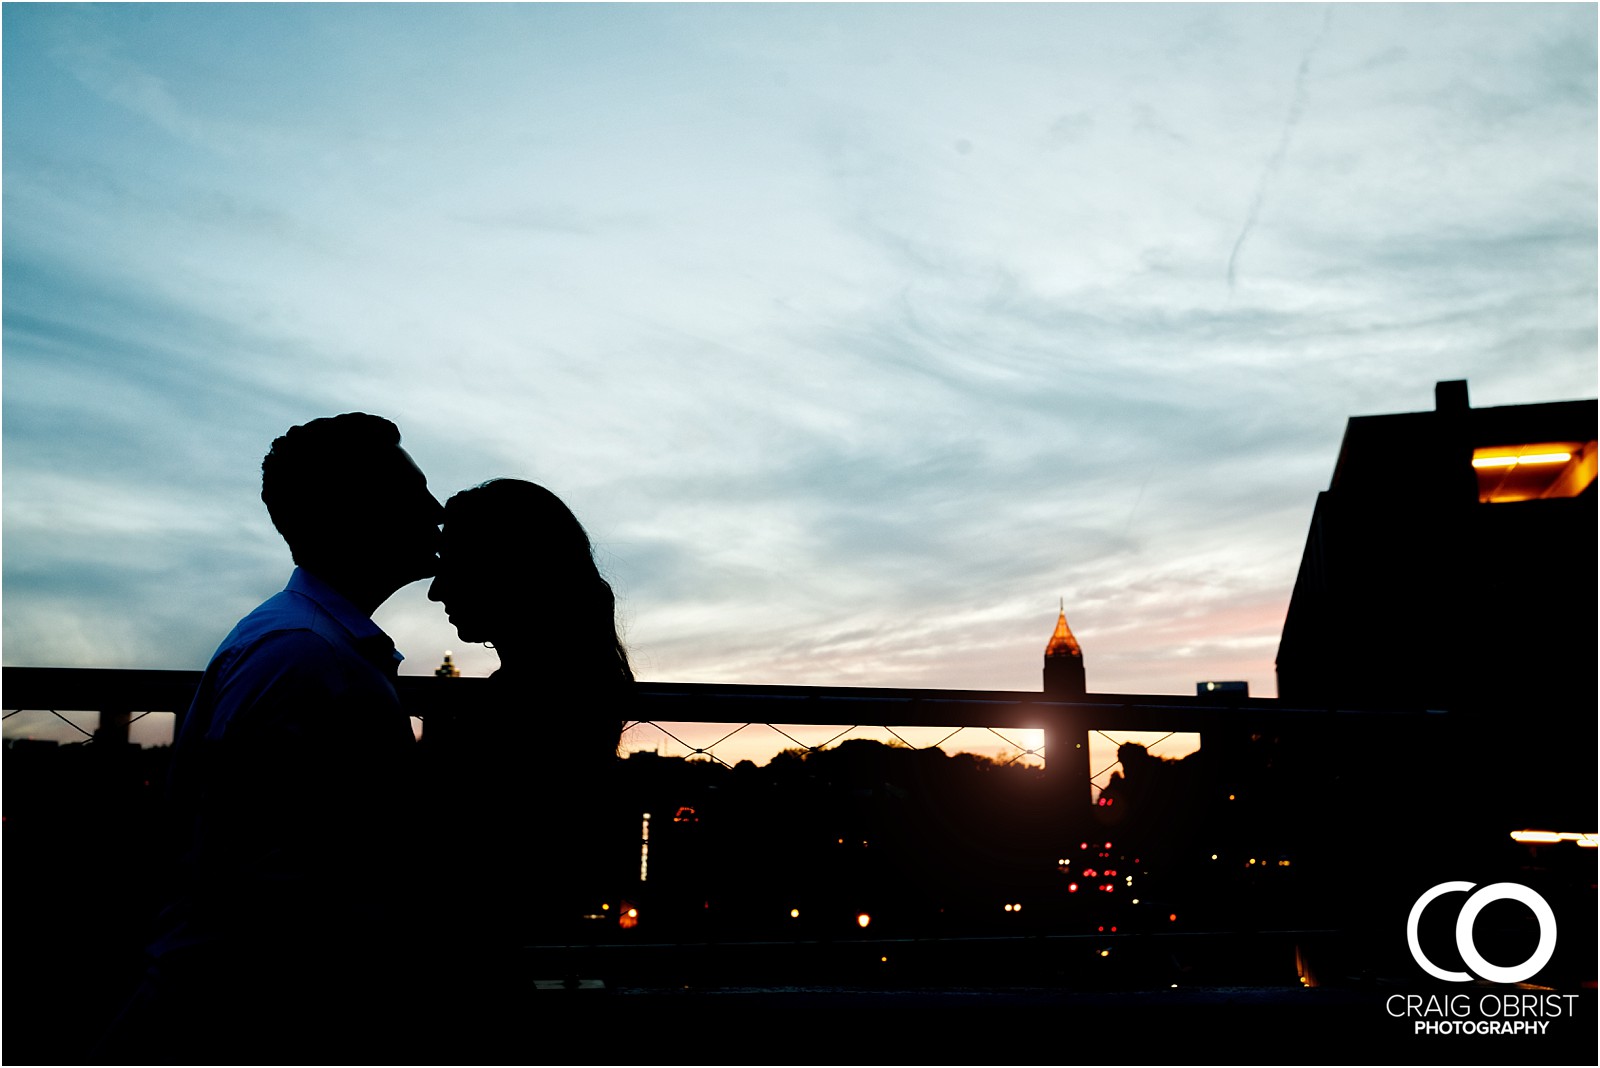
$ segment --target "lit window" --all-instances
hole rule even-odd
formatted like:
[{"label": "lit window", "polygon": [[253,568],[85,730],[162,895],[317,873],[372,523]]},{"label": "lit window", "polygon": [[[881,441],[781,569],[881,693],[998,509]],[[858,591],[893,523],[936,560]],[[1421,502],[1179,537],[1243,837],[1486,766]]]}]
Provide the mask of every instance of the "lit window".
[{"label": "lit window", "polygon": [[1577,497],[1595,480],[1597,467],[1596,442],[1559,441],[1475,448],[1472,461],[1477,477],[1480,503],[1504,503],[1537,499]]}]

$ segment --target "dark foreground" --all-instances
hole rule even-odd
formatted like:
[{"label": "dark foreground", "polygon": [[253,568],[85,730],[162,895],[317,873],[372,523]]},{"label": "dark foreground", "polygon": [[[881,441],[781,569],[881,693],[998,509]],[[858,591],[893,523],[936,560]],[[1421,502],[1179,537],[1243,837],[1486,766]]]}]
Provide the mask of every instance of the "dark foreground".
[{"label": "dark foreground", "polygon": [[1596,1059],[1595,994],[1587,992],[1576,1018],[1551,1020],[1544,1036],[1416,1035],[1412,1021],[1389,1016],[1384,1005],[1392,990],[1239,986],[1114,992],[1092,992],[1037,988],[942,989],[740,988],[673,991],[629,989],[550,996],[565,1007],[561,1018],[588,1023],[611,1019],[591,1062],[653,1063],[1078,1064],[1154,1063],[1197,1064],[1594,1064]]}]

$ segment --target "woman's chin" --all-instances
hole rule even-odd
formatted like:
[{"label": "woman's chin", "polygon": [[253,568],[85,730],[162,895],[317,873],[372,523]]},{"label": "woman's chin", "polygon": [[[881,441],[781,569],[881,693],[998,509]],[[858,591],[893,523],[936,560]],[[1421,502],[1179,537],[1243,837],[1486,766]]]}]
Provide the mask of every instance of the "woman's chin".
[{"label": "woman's chin", "polygon": [[494,629],[492,620],[481,620],[473,618],[463,619],[455,614],[448,614],[447,618],[461,642],[472,644],[492,644],[494,640],[489,632]]}]

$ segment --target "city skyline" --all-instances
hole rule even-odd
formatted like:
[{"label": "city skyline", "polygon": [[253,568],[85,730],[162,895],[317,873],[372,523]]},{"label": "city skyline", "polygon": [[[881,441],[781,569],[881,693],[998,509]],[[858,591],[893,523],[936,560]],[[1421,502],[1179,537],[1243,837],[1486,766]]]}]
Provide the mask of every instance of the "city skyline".
[{"label": "city skyline", "polygon": [[[560,494],[587,527],[614,587],[639,678],[684,681],[1034,690],[1059,597],[1082,647],[1091,692],[1189,693],[1202,678],[1245,679],[1260,697],[1276,693],[1272,664],[1308,523],[1350,415],[1430,410],[1436,380],[1468,378],[1474,408],[1594,396],[1596,328],[1595,11],[1582,5],[451,6],[9,5],[5,7],[4,663],[199,669],[236,618],[282,586],[291,565],[257,498],[260,456],[288,425],[350,409],[390,416],[439,497],[496,475],[531,478]],[[461,643],[418,583],[378,611],[414,673],[431,673],[446,649],[469,675],[493,670],[493,653]]]}]

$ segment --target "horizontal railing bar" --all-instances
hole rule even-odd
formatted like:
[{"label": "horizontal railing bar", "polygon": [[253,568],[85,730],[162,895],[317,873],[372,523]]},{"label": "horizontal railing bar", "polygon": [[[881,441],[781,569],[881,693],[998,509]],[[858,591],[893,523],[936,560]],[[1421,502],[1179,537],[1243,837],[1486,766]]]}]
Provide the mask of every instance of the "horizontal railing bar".
[{"label": "horizontal railing bar", "polygon": [[0,676],[0,702],[6,709],[25,708],[51,708],[73,711],[97,711],[109,708],[181,712],[187,709],[203,674],[198,670],[106,669],[6,666]]},{"label": "horizontal railing bar", "polygon": [[[1350,717],[1439,718],[1440,712],[1420,709],[1299,707],[1284,705],[1275,698],[1209,698],[1168,695],[1092,694],[1070,700],[1052,699],[1039,692],[710,683],[638,682],[633,718],[666,722],[832,724],[841,718],[894,726],[989,727],[1076,730],[1097,726],[1128,730],[1227,731],[1319,728]],[[7,666],[0,677],[0,708],[93,711],[112,709],[184,712],[203,673],[189,670]],[[396,684],[408,712],[425,717],[430,711],[487,701],[492,693],[487,679],[402,676]]]}]

